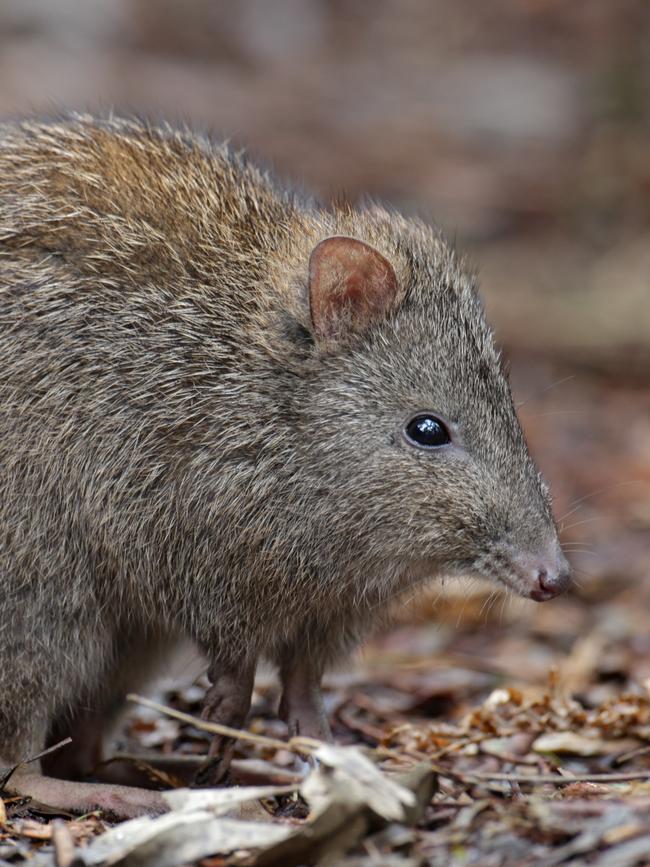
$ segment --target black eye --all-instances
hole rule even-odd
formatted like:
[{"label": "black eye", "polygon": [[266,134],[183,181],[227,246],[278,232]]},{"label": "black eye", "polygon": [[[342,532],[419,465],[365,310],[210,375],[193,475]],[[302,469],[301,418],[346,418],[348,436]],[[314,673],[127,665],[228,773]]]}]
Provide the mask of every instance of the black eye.
[{"label": "black eye", "polygon": [[412,443],[418,446],[426,448],[434,448],[446,445],[450,443],[451,439],[447,429],[441,421],[432,415],[424,414],[420,414],[408,422],[405,429],[407,437]]}]

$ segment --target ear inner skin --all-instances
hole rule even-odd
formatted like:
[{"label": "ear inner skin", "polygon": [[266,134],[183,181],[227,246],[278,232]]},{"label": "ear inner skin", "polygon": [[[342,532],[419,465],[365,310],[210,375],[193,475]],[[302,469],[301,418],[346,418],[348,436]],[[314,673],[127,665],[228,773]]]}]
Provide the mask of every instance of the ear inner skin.
[{"label": "ear inner skin", "polygon": [[347,331],[357,332],[382,319],[401,302],[403,294],[398,286],[394,269],[388,260],[372,246],[353,238],[344,236],[333,236],[319,243],[312,252],[309,264],[309,291],[312,322],[316,333],[322,338],[330,339]]}]

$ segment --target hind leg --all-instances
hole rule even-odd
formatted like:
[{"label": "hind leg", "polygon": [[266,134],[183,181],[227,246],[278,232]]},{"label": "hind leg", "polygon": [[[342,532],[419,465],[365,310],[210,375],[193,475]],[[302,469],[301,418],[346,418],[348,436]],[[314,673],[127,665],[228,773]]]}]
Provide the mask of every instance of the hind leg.
[{"label": "hind leg", "polygon": [[[97,783],[85,783],[73,782],[43,775],[37,771],[18,769],[6,784],[6,791],[11,794],[29,798],[48,807],[68,812],[83,814],[98,810],[111,819],[125,819],[143,815],[157,815],[164,812],[168,809],[160,793],[154,791],[125,786]],[[0,764],[4,763],[0,756]]]},{"label": "hind leg", "polygon": [[104,759],[104,748],[107,740],[116,728],[125,707],[125,696],[130,691],[137,691],[146,686],[163,666],[169,654],[173,641],[163,636],[136,637],[122,634],[120,638],[120,651],[112,654],[113,662],[99,677],[100,685],[89,692],[87,698],[73,709],[54,718],[48,734],[48,746],[59,742],[67,737],[72,737],[72,744],[45,757],[42,762],[43,769],[47,774],[64,779],[82,781],[95,774],[98,767]]},{"label": "hind leg", "polygon": [[[160,793],[141,789],[95,783],[74,782],[44,773],[38,762],[25,762],[34,755],[34,749],[26,749],[23,739],[11,747],[5,743],[0,758],[0,768],[18,766],[2,787],[9,793],[30,798],[37,802],[66,812],[83,813],[100,810],[111,818],[120,819],[146,814],[155,815],[165,811],[166,807]],[[76,751],[74,743],[44,758],[44,764],[48,771],[55,773],[65,772],[74,773],[84,770],[86,760],[90,758],[99,741],[93,736]],[[43,725],[34,728],[31,743],[45,743],[47,728]]]},{"label": "hind leg", "polygon": [[42,771],[47,775],[71,781],[82,781],[88,777],[103,759],[103,745],[106,726],[102,713],[86,708],[78,708],[76,712],[57,718],[51,727],[46,742],[48,747],[59,743],[70,736],[73,742],[40,759]]},{"label": "hind leg", "polygon": [[74,782],[86,779],[100,760],[103,737],[118,715],[128,688],[139,685],[147,679],[162,653],[162,642],[158,639],[143,639],[120,635],[120,653],[109,653],[112,663],[96,674],[96,679],[101,685],[87,691],[87,698],[71,712],[56,715],[49,721],[46,712],[29,713],[30,696],[38,695],[22,686],[20,694],[13,703],[13,719],[3,719],[0,712],[0,741],[0,765],[11,766],[39,752],[45,743],[54,743],[71,736],[74,742],[45,757],[40,768],[37,762],[19,766],[6,784],[7,790],[59,809],[75,813],[100,810],[113,818],[127,818],[144,814],[155,815],[167,809],[159,793],[149,790],[95,782]]}]

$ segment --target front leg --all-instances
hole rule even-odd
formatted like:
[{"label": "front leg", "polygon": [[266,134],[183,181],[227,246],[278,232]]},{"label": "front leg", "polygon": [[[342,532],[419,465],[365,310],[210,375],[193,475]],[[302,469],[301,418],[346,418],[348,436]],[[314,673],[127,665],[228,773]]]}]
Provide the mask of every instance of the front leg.
[{"label": "front leg", "polygon": [[[240,729],[244,724],[250,709],[256,665],[256,659],[248,660],[240,660],[238,664],[225,664],[219,661],[212,664],[208,671],[208,677],[212,685],[207,693],[202,717],[207,720],[232,728]],[[227,773],[234,750],[235,740],[227,736],[215,734],[212,740],[207,761],[196,775],[195,784],[199,786],[213,786],[223,781]]]},{"label": "front leg", "polygon": [[280,674],[282,685],[282,695],[280,705],[280,715],[287,724],[290,736],[302,736],[330,742],[332,738],[331,732],[324,706],[321,690],[323,667],[321,662],[296,652],[285,657],[280,667]]}]

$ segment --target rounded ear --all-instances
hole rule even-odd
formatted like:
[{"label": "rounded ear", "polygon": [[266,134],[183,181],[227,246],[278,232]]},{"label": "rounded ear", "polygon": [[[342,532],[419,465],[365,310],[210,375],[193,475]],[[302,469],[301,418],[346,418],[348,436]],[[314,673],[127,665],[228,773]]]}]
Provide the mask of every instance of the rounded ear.
[{"label": "rounded ear", "polygon": [[323,339],[331,339],[349,332],[359,332],[383,318],[400,303],[403,297],[393,267],[384,256],[371,246],[359,240],[344,236],[333,236],[322,241],[313,249],[309,263],[309,294],[311,317],[315,333]]}]

